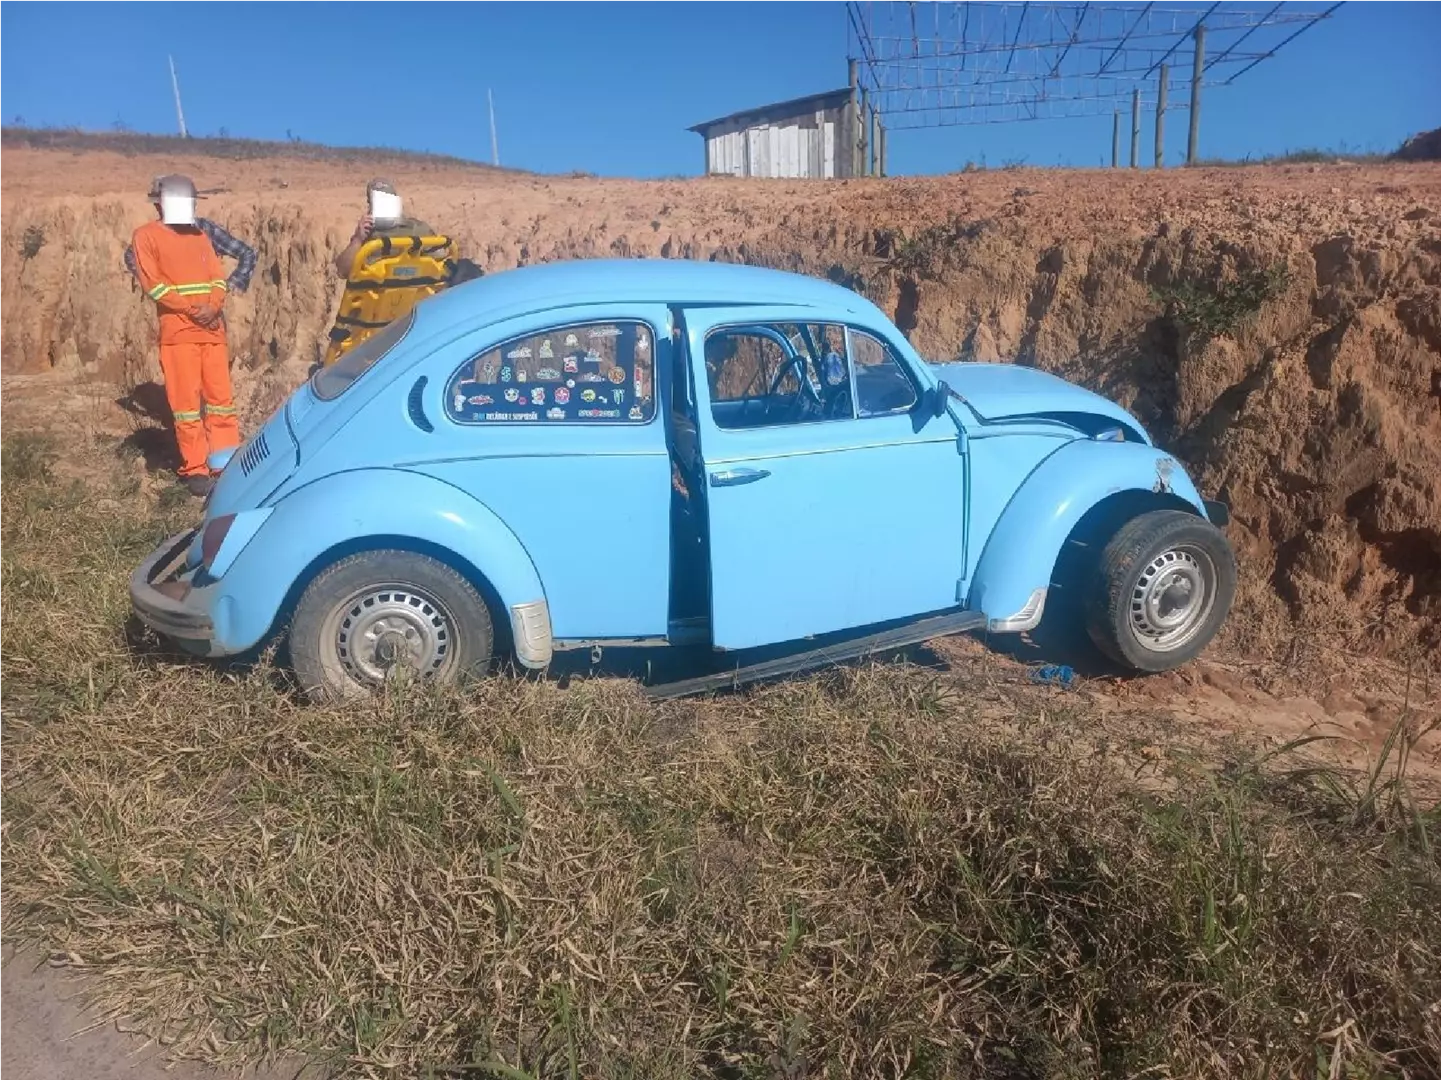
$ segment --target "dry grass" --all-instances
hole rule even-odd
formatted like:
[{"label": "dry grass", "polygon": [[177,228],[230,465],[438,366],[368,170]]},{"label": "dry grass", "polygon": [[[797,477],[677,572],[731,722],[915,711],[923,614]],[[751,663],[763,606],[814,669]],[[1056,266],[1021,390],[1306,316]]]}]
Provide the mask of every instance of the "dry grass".
[{"label": "dry grass", "polygon": [[294,137],[284,141],[238,138],[223,134],[186,137],[124,131],[106,132],[88,131],[75,128],[29,127],[18,124],[0,128],[0,146],[83,152],[112,152],[127,155],[189,155],[234,160],[279,159],[332,162],[355,165],[384,165],[413,164],[466,168],[523,175],[524,170],[500,167],[448,155],[386,147],[339,147],[304,141]]},{"label": "dry grass", "polygon": [[99,1009],[136,1018],[180,1054],[228,1063],[296,1051],[337,1072],[371,1076],[644,1077],[1433,1077],[1441,1057],[1441,873],[1427,842],[1438,822],[1397,788],[1254,762],[1222,771],[1176,767],[1163,793],[1141,791],[1106,755],[1080,752],[1091,716],[1054,704],[1000,725],[982,718],[965,677],[896,666],[841,672],[707,703],[648,704],[625,682],[532,683],[496,679],[460,692],[406,686],[364,708],[303,707],[268,664],[232,673],[173,658],[127,628],[127,572],[190,508],[141,507],[104,518],[91,512],[91,489],[55,478],[41,444],[4,447],[4,933],[88,970]]}]

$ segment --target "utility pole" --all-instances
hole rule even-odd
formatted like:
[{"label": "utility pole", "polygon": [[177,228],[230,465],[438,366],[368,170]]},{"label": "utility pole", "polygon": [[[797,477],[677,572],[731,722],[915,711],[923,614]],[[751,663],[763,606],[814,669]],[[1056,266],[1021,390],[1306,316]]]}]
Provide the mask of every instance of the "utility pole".
[{"label": "utility pole", "polygon": [[1164,120],[1167,104],[1168,76],[1169,72],[1168,65],[1162,63],[1159,70],[1158,93],[1155,120],[1155,137],[1154,160],[1155,168],[1160,169],[1164,167]]},{"label": "utility pole", "polygon": [[1119,163],[1121,115],[1118,109],[1113,114],[1113,127],[1111,149],[1111,168],[1118,168]]},{"label": "utility pole", "polygon": [[884,178],[887,174],[887,157],[886,153],[887,143],[887,132],[883,120],[879,125],[877,148],[879,161],[878,168],[878,175]]},{"label": "utility pole", "polygon": [[1139,88],[1134,88],[1132,99],[1132,122],[1130,152],[1130,168],[1135,169],[1139,167],[1140,109],[1140,93]]},{"label": "utility pole", "polygon": [[863,88],[860,93],[860,104],[857,116],[858,122],[858,139],[856,151],[857,168],[854,175],[863,176],[869,174],[868,152],[869,154],[868,137],[869,96],[868,90]]},{"label": "utility pole", "polygon": [[868,175],[873,176],[879,175],[878,124],[879,120],[878,111],[874,106],[869,109],[868,126],[868,138],[869,162]]},{"label": "utility pole", "polygon": [[178,79],[172,55],[168,56],[179,129],[180,138],[188,138],[181,102],[180,92],[178,86]]},{"label": "utility pole", "polygon": [[858,89],[858,62],[852,58],[848,63],[849,100],[843,112],[842,121],[841,141],[844,154],[843,165],[839,153],[835,171],[838,177],[851,177],[856,175],[856,167],[858,144],[859,110]]},{"label": "utility pole", "polygon": [[1205,25],[1197,25],[1194,35],[1195,41],[1193,63],[1193,73],[1191,86],[1187,161],[1187,165],[1196,165],[1198,160],[1199,122],[1201,102],[1201,88],[1205,47]]},{"label": "utility pole", "polygon": [[489,87],[487,93],[489,117],[491,142],[493,165],[498,167],[500,163],[499,161],[497,137],[492,93]]}]

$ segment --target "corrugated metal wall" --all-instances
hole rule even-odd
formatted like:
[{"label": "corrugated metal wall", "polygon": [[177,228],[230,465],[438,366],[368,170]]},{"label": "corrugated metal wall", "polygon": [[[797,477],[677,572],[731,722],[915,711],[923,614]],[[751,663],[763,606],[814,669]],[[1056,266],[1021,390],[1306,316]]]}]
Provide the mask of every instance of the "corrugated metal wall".
[{"label": "corrugated metal wall", "polygon": [[706,138],[706,173],[761,178],[835,178],[837,133],[840,129],[842,108],[816,111],[780,121],[746,128],[730,125],[720,126],[708,132]]}]

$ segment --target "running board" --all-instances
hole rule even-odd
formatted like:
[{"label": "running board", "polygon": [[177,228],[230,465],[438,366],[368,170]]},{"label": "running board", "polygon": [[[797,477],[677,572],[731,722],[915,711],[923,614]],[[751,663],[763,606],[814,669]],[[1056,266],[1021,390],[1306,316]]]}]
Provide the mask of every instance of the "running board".
[{"label": "running board", "polygon": [[714,690],[734,688],[745,684],[826,666],[862,657],[873,653],[911,646],[929,640],[986,627],[984,614],[972,611],[962,611],[928,618],[871,634],[798,653],[794,653],[756,662],[725,671],[644,688],[646,695],[655,700],[674,699]]}]

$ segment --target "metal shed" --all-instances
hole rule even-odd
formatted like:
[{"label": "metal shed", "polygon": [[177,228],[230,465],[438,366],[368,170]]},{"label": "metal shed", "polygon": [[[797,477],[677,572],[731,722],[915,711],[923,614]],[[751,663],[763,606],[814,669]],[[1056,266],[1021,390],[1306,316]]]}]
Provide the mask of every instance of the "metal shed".
[{"label": "metal shed", "polygon": [[[738,112],[688,128],[702,136],[705,144],[705,174],[771,178],[832,178],[883,174],[883,139],[870,138],[861,117],[868,117],[871,126],[879,128],[878,120],[853,86]],[[868,162],[867,146],[878,141],[877,151]]]}]

